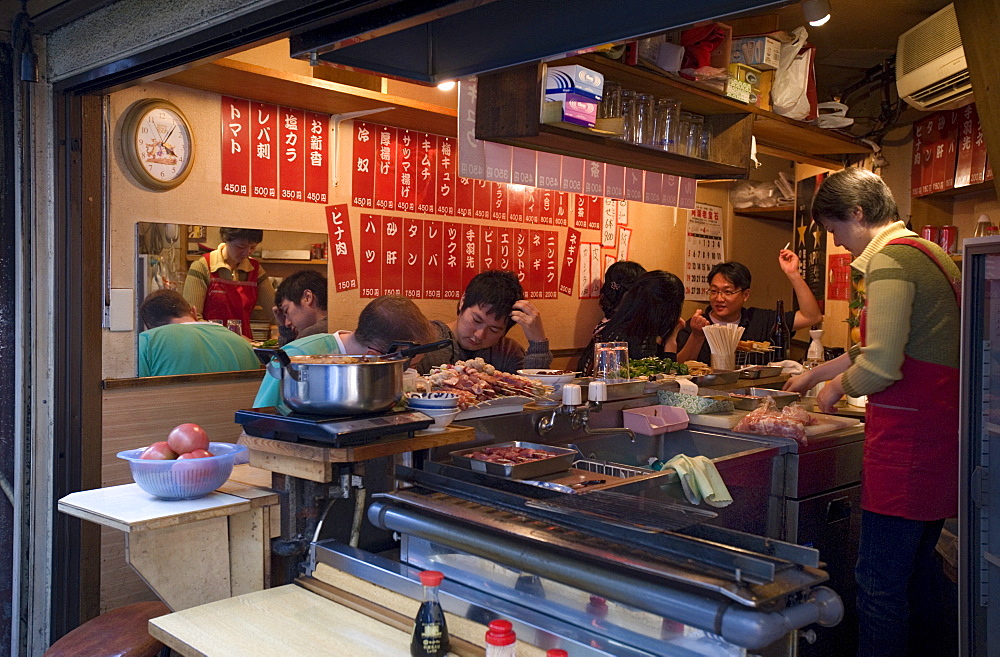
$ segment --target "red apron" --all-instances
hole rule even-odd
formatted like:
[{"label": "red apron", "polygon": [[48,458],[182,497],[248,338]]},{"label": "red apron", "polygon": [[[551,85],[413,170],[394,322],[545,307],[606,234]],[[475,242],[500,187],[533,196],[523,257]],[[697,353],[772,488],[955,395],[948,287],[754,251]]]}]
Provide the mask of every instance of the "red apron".
[{"label": "red apron", "polygon": [[[932,521],[957,515],[958,497],[959,415],[959,368],[929,363],[904,356],[900,379],[884,390],[868,395],[863,466],[862,508],[880,514],[922,521]],[[956,301],[960,301],[958,282],[950,277],[935,253],[915,239],[899,237],[888,244],[905,244],[919,249],[928,256],[949,280],[956,295]],[[862,346],[865,342],[866,307],[861,314]]]},{"label": "red apron", "polygon": [[221,320],[238,319],[242,320],[242,335],[252,340],[250,321],[251,312],[256,305],[258,293],[257,284],[260,265],[254,258],[249,259],[252,266],[246,281],[221,279],[217,271],[211,271],[210,254],[206,254],[204,258],[211,272],[202,314],[205,320]]}]

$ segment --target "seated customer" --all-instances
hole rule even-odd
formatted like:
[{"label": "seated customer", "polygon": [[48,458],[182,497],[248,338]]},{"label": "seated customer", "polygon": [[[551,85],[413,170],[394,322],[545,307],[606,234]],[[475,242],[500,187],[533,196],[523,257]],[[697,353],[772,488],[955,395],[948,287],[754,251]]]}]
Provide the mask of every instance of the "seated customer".
[{"label": "seated customer", "polygon": [[628,342],[630,360],[656,356],[676,359],[676,335],[684,324],[680,317],[684,294],[684,286],[678,277],[666,271],[654,270],[641,275],[620,301],[612,318],[595,334],[580,360],[578,369],[588,375],[593,374],[594,344],[598,342]]},{"label": "seated customer", "polygon": [[[385,355],[393,342],[406,341],[423,344],[433,341],[434,329],[418,307],[406,297],[384,296],[372,300],[359,315],[357,328],[353,331],[341,331],[312,335],[297,339],[284,346],[283,350],[290,356],[339,354],[362,355]],[[280,382],[268,374],[263,380],[253,404],[255,408],[275,406],[284,411],[290,410],[281,402]]]},{"label": "seated customer", "polygon": [[[523,288],[513,271],[489,270],[473,277],[459,302],[457,318],[449,324],[436,320],[432,322],[438,332],[433,340],[451,339],[451,346],[426,354],[417,368],[421,373],[427,373],[431,367],[441,364],[480,358],[500,371],[513,373],[522,368],[548,368],[551,364],[552,356],[537,308],[524,298]],[[515,323],[521,325],[529,344],[527,352],[515,341],[505,336]]]},{"label": "seated customer", "polygon": [[605,273],[604,280],[600,291],[599,304],[605,315],[593,330],[594,337],[612,317],[618,304],[639,277],[647,271],[640,264],[630,261],[620,261],[612,264]]},{"label": "seated customer", "polygon": [[180,292],[172,289],[162,289],[153,292],[145,298],[139,309],[140,318],[148,329],[139,334],[139,377],[259,369],[260,364],[248,340],[218,324],[194,319],[196,311]]},{"label": "seated customer", "polygon": [[[275,305],[273,311],[279,326],[286,330],[281,332],[283,336],[291,335],[295,339],[328,332],[327,315],[327,279],[315,270],[301,270],[285,278],[279,286],[275,294]],[[291,341],[286,338],[281,344]]]},{"label": "seated customer", "polygon": [[[740,340],[769,342],[776,319],[775,310],[743,306],[750,294],[751,274],[746,266],[737,262],[724,262],[716,265],[709,271],[708,284],[709,307],[704,310],[698,309],[678,336],[679,351],[678,359],[682,361],[695,359],[704,363],[710,363],[711,352],[703,331],[708,324],[721,324],[738,325],[745,328]],[[823,319],[818,302],[806,282],[799,273],[799,258],[792,250],[782,249],[779,253],[779,265],[791,283],[799,307],[797,311],[786,313],[786,323],[793,333],[798,330],[818,323]]]}]

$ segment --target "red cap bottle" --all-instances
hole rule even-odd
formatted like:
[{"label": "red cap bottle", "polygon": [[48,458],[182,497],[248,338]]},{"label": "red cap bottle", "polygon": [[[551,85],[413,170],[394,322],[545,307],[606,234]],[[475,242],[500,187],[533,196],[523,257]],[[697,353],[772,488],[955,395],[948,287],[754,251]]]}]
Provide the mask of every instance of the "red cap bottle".
[{"label": "red cap bottle", "polygon": [[546,657],[568,657],[567,651],[560,649],[551,649],[546,652]]},{"label": "red cap bottle", "polygon": [[485,639],[487,644],[486,649],[486,657],[513,657],[515,654],[516,635],[512,628],[512,624],[506,620],[498,619],[490,622],[488,628]]}]

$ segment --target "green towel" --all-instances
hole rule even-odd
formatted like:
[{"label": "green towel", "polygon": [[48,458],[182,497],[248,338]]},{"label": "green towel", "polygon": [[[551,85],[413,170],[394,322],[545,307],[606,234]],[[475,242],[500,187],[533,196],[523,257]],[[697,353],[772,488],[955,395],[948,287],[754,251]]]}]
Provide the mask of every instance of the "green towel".
[{"label": "green towel", "polygon": [[715,465],[707,457],[701,456],[690,457],[682,454],[674,457],[667,462],[664,467],[673,468],[677,473],[686,497],[693,504],[698,504],[703,500],[712,507],[724,507],[729,505],[733,500]]}]

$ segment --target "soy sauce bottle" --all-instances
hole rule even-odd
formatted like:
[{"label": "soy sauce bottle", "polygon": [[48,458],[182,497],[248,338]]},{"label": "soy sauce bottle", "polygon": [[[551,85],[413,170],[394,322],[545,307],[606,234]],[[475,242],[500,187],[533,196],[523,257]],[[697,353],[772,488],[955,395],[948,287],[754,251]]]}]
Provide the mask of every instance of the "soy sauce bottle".
[{"label": "soy sauce bottle", "polygon": [[438,598],[438,589],[444,577],[442,573],[437,571],[424,571],[419,574],[423,588],[423,601],[419,608],[416,618],[411,643],[410,653],[411,657],[443,657],[450,650],[450,642],[443,609]]},{"label": "soy sauce bottle", "polygon": [[790,346],[791,332],[786,322],[785,317],[783,302],[782,300],[777,300],[776,311],[777,316],[771,335],[771,360],[774,362],[786,360],[788,357],[788,351]]}]

